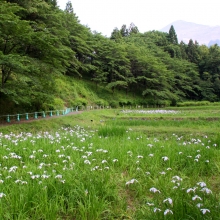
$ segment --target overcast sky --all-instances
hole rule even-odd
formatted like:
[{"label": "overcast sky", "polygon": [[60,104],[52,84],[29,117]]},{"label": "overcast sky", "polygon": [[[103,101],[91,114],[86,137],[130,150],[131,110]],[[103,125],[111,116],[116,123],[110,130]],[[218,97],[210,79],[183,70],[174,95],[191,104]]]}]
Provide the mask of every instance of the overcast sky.
[{"label": "overcast sky", "polygon": [[[139,31],[143,33],[150,30],[159,30],[171,23],[177,20],[182,20],[195,23],[213,26],[220,25],[220,0],[182,0],[184,1],[176,0],[71,0],[75,14],[78,16],[81,24],[86,25],[93,31],[101,32],[103,35],[110,36],[112,31],[116,26],[120,29],[123,24],[129,25],[132,22],[138,27]],[[61,9],[65,9],[66,3],[69,0],[57,0]]]}]

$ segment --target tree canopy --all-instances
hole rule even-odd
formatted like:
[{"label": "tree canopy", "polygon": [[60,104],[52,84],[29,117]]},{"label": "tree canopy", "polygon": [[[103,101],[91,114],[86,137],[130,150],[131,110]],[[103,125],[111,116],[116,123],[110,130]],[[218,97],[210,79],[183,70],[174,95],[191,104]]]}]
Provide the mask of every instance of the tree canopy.
[{"label": "tree canopy", "polygon": [[174,28],[172,25],[168,33],[157,31],[149,31],[145,33],[140,33],[137,27],[132,22],[128,28],[124,23],[120,28],[114,28],[110,37],[106,37],[97,32],[93,32],[87,27],[81,24],[74,11],[74,5],[68,0],[65,11],[58,8],[56,0],[9,0],[0,2],[0,76],[1,80],[0,89],[0,101],[6,99],[20,105],[28,105],[41,110],[48,98],[53,99],[53,93],[59,85],[54,82],[59,75],[89,79],[95,83],[104,85],[114,93],[118,89],[142,96],[148,102],[160,103],[165,102],[174,103],[180,100],[199,100],[220,101],[220,49],[218,45],[210,46],[200,45],[197,41],[189,40],[188,44],[183,42],[178,43],[178,39]]}]

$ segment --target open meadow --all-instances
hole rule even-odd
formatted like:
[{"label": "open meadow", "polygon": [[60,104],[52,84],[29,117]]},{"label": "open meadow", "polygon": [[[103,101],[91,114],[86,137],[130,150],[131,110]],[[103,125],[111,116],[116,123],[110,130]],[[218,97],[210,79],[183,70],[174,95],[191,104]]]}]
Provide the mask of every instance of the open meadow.
[{"label": "open meadow", "polygon": [[5,125],[0,127],[0,219],[39,220],[102,220],[121,219],[150,220],[187,219],[191,220],[204,219],[216,220],[220,219],[220,110],[218,106],[210,106],[206,107],[200,107],[152,109],[118,109],[85,111],[80,114],[36,121],[24,124]]}]

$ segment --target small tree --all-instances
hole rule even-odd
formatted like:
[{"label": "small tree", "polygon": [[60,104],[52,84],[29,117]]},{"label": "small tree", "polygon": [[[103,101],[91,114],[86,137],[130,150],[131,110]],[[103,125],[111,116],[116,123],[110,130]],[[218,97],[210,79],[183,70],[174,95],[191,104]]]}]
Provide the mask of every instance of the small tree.
[{"label": "small tree", "polygon": [[170,43],[178,45],[176,44],[178,44],[178,40],[177,35],[176,33],[173,25],[172,24],[169,30],[168,39],[168,40]]}]

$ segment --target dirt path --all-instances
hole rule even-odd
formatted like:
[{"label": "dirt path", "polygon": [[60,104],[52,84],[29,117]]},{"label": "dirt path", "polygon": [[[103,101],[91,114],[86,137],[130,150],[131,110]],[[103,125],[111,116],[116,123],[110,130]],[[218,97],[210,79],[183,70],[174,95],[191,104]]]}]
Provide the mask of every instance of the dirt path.
[{"label": "dirt path", "polygon": [[58,115],[50,116],[46,116],[45,118],[41,117],[40,117],[36,119],[32,118],[29,118],[29,120],[26,120],[22,118],[20,121],[12,120],[10,122],[2,121],[4,122],[0,121],[0,127],[3,126],[7,126],[15,124],[19,124],[28,123],[35,121],[42,120],[48,120],[54,118],[63,117],[76,114],[80,114],[84,111],[74,111],[67,114],[63,115],[56,116]]}]

